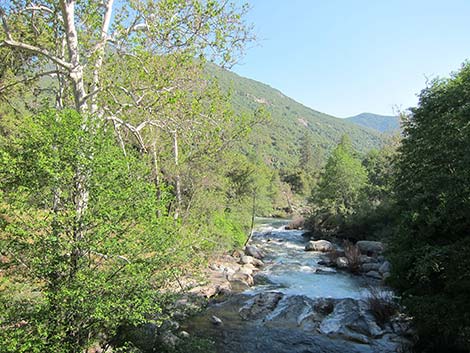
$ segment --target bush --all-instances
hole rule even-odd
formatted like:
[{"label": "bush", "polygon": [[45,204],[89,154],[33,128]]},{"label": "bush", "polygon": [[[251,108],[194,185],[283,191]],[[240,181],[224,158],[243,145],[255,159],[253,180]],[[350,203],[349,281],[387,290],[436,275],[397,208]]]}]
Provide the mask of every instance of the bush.
[{"label": "bush", "polygon": [[[155,186],[150,180],[147,164],[131,152],[125,157],[115,141],[111,130],[88,121],[72,111],[51,112],[23,119],[17,135],[0,141],[0,185],[2,194],[0,239],[2,280],[0,295],[0,340],[3,352],[79,352],[97,343],[105,345],[123,323],[133,325],[148,321],[146,313],[158,313],[161,309],[158,292],[174,271],[190,261],[184,238],[175,236],[174,219],[164,216],[168,197],[157,202]],[[77,212],[77,196],[82,186],[88,191],[88,202],[82,213]],[[161,211],[162,217],[157,217],[157,210]]]},{"label": "bush", "polygon": [[469,256],[470,248],[470,155],[468,151],[470,144],[470,62],[466,64],[449,79],[433,81],[420,95],[418,107],[412,109],[410,115],[405,122],[404,138],[399,151],[396,181],[394,189],[400,218],[400,226],[390,243],[390,256],[393,267],[390,282],[399,292],[417,327],[423,349],[440,352],[470,350],[470,264]]}]

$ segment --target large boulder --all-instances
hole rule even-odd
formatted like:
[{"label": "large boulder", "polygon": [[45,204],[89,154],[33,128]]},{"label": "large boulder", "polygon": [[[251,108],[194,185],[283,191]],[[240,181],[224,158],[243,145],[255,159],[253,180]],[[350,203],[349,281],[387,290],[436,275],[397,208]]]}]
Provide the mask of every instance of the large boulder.
[{"label": "large boulder", "polygon": [[335,246],[330,242],[326,240],[320,240],[316,241],[309,241],[306,246],[305,249],[307,251],[314,251],[327,252],[331,252],[335,250]]},{"label": "large boulder", "polygon": [[362,302],[352,299],[344,299],[336,304],[332,313],[323,320],[320,325],[320,332],[331,337],[337,337],[351,341],[365,343],[365,344],[370,343],[373,338],[378,337],[383,334],[382,330],[376,323],[372,315],[368,313]]},{"label": "large boulder", "polygon": [[381,254],[384,250],[384,246],[382,242],[374,241],[359,241],[355,244],[363,254],[370,255],[376,255]]}]

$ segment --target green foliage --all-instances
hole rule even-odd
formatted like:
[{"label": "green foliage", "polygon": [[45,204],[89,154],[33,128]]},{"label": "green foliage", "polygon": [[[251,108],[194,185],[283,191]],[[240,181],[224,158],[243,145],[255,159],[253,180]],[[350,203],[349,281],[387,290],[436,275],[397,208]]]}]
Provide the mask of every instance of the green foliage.
[{"label": "green foliage", "polygon": [[319,222],[327,229],[331,227],[335,228],[342,225],[348,218],[356,212],[360,202],[361,193],[367,182],[367,174],[359,159],[355,158],[355,153],[351,146],[349,138],[344,135],[341,142],[335,149],[329,158],[327,162],[317,188],[313,191],[312,200],[317,207],[316,216],[320,216]]},{"label": "green foliage", "polygon": [[339,145],[346,146],[337,148],[328,161],[319,184],[313,190],[312,201],[315,207],[315,211],[309,221],[310,227],[319,231],[333,231],[336,235],[351,239],[374,239],[385,240],[393,234],[394,225],[398,215],[393,200],[394,161],[396,154],[397,140],[393,137],[382,149],[368,151],[361,163],[346,140]]},{"label": "green foliage", "polygon": [[262,106],[271,117],[268,125],[255,128],[255,133],[250,137],[249,146],[244,146],[243,151],[252,151],[260,156],[264,162],[278,170],[285,169],[289,170],[298,167],[302,150],[307,151],[301,146],[311,141],[314,160],[320,167],[340,140],[342,135],[347,134],[351,137],[353,146],[359,153],[364,153],[373,148],[380,148],[384,142],[383,136],[373,130],[352,124],[344,120],[314,110],[306,107],[286,96],[277,90],[265,84],[249,79],[241,77],[229,71],[211,65],[206,69],[211,75],[215,76],[223,89],[231,92],[233,105],[235,112],[249,112]]},{"label": "green foliage", "polygon": [[403,301],[414,318],[421,337],[420,348],[429,352],[470,351],[470,276],[470,263],[468,255],[470,248],[470,219],[468,213],[470,209],[470,156],[468,149],[470,137],[470,66],[467,62],[451,79],[435,80],[421,92],[418,108],[413,108],[405,124],[403,140],[397,164],[397,176],[395,188],[398,210],[401,216],[401,221],[397,236],[393,239],[391,252],[393,263],[392,283],[403,296]]},{"label": "green foliage", "polygon": [[388,134],[392,134],[397,133],[400,129],[400,122],[398,116],[385,116],[376,114],[368,113],[363,113],[361,114],[347,118],[345,120],[364,127],[370,128],[382,133]]},{"label": "green foliage", "polygon": [[355,214],[344,225],[342,232],[349,237],[360,239],[370,239],[386,241],[392,236],[398,215],[393,197],[394,161],[396,154],[397,143],[395,139],[391,139],[381,150],[371,150],[365,157],[362,162],[367,174],[367,182],[361,193],[359,206]]},{"label": "green foliage", "polygon": [[[178,265],[189,260],[186,243],[194,241],[175,234],[173,219],[165,216],[157,217],[157,210],[165,211],[166,196],[159,201],[154,197],[156,190],[149,177],[149,169],[145,162],[130,152],[125,158],[108,126],[92,122],[71,111],[59,113],[51,111],[31,118],[24,117],[15,135],[0,140],[0,182],[2,193],[0,237],[3,275],[1,296],[0,338],[4,352],[78,352],[96,342],[103,343],[112,338],[118,326],[124,323],[131,325],[146,321],[146,313],[161,311],[157,291]],[[78,168],[87,175],[86,181],[89,192],[89,204],[81,219],[77,219],[76,206],[77,184],[76,173]],[[82,227],[83,232],[77,232],[78,227]],[[168,195],[164,188],[161,193]]]}]

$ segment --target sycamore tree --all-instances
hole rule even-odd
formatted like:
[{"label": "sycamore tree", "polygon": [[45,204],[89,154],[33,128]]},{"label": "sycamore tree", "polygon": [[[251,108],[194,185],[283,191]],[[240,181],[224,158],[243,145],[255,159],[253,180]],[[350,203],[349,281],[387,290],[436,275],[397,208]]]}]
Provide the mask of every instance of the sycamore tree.
[{"label": "sycamore tree", "polygon": [[[188,58],[206,58],[222,64],[231,64],[251,37],[249,28],[244,21],[247,6],[238,7],[228,2],[194,0],[190,1],[176,0],[143,1],[135,0],[116,3],[112,0],[101,1],[47,0],[33,2],[22,0],[16,0],[0,6],[0,17],[2,28],[0,35],[0,48],[3,55],[24,58],[23,70],[4,70],[1,89],[4,93],[21,81],[32,85],[35,79],[44,77],[53,82],[57,108],[72,107],[86,119],[102,119],[108,117],[108,87],[104,86],[105,71],[110,58],[114,56],[132,56],[144,71],[153,64],[151,56],[162,56],[175,58],[174,67],[178,68],[179,62]],[[77,196],[76,211],[79,218],[84,213],[88,205],[89,193],[87,183],[90,171],[77,167]],[[150,84],[141,91],[134,91],[129,94],[134,100],[131,104],[138,105],[139,98],[146,94],[155,96],[154,86]],[[116,66],[114,72],[124,77],[128,74]],[[127,124],[131,131],[135,131],[137,127]]]},{"label": "sycamore tree", "polygon": [[24,59],[22,63],[28,66],[27,70],[10,70],[11,82],[2,83],[1,89],[6,90],[10,84],[16,83],[20,80],[31,83],[33,79],[42,76],[48,76],[56,80],[57,100],[62,104],[67,97],[63,91],[71,93],[74,107],[81,113],[103,114],[103,107],[98,106],[98,97],[104,92],[102,70],[110,52],[119,55],[138,57],[144,52],[156,55],[167,55],[184,52],[194,57],[198,55],[223,64],[232,64],[250,37],[249,29],[244,22],[243,16],[247,9],[246,5],[239,8],[228,2],[194,0],[190,1],[174,0],[142,1],[136,0],[116,2],[112,0],[98,1],[83,1],[67,0],[55,1],[45,0],[32,2],[24,0],[14,0],[0,7],[2,30],[0,34],[0,45],[4,56]]},{"label": "sycamore tree", "polygon": [[[184,159],[194,161],[208,149],[215,152],[231,138],[217,139],[216,145],[206,143],[214,136],[223,137],[228,123],[236,124],[225,111],[218,113],[220,106],[211,102],[211,97],[201,98],[201,92],[206,91],[194,77],[205,60],[212,60],[220,64],[232,64],[250,37],[249,29],[244,22],[245,6],[237,7],[228,2],[168,0],[150,1],[31,1],[16,0],[0,4],[0,55],[5,59],[0,66],[0,97],[13,106],[12,91],[18,97],[20,92],[47,92],[45,106],[54,106],[57,110],[44,112],[42,106],[16,120],[1,141],[0,189],[2,193],[1,235],[5,285],[9,292],[2,292],[1,336],[7,351],[33,351],[78,352],[96,342],[106,346],[120,324],[135,324],[145,321],[144,313],[158,312],[158,302],[154,295],[175,270],[189,263],[183,249],[192,253],[202,247],[197,244],[183,244],[189,232],[176,234],[169,226],[168,206],[172,199],[167,187],[169,179],[158,181],[165,172],[157,162],[167,153],[172,156],[175,179],[182,179],[180,167]],[[148,159],[153,159],[153,169],[149,168]],[[183,202],[176,196],[179,208]]]}]

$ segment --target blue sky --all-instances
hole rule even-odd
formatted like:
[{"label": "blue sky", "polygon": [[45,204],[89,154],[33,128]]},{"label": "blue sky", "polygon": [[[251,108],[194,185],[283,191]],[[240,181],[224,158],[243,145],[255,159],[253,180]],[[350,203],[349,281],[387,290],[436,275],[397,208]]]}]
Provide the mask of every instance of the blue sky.
[{"label": "blue sky", "polygon": [[417,104],[417,94],[426,84],[427,79],[438,76],[445,77],[459,68],[463,61],[470,58],[470,0],[266,0],[247,0],[252,6],[248,20],[255,25],[255,32],[259,39],[257,44],[249,49],[239,65],[232,68],[236,73],[268,84],[311,108],[340,117],[355,115],[367,111],[391,116],[397,108],[402,110]]}]

